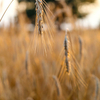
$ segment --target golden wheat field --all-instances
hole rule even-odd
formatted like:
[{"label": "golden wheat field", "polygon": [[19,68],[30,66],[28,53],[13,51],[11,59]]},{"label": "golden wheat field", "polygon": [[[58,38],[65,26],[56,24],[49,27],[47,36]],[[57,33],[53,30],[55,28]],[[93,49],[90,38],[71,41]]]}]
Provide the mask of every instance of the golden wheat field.
[{"label": "golden wheat field", "polygon": [[[60,31],[55,27],[54,22],[55,21],[50,20],[50,16],[52,14],[47,12],[46,7],[42,9],[41,6],[41,2],[39,6],[37,1],[36,4],[36,22],[34,32],[29,32],[27,28],[25,28],[26,20],[28,20],[25,15],[21,14],[19,14],[19,28],[15,25],[10,24],[9,28],[0,27],[0,32],[0,100],[100,100],[100,31],[99,29],[95,30],[87,30],[81,29],[77,30],[77,29],[70,31],[69,30],[65,31]],[[47,24],[47,27],[43,26],[43,22]],[[42,13],[43,11],[41,10],[45,10],[44,14]]]}]

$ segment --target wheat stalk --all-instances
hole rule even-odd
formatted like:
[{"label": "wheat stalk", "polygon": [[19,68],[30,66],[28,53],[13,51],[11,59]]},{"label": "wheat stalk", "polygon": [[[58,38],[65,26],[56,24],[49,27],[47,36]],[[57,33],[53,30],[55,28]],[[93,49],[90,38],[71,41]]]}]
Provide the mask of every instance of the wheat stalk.
[{"label": "wheat stalk", "polygon": [[57,90],[58,97],[59,96],[60,96],[62,92],[61,91],[61,87],[59,82],[56,76],[53,75],[52,78],[54,79]]},{"label": "wheat stalk", "polygon": [[7,78],[7,75],[6,70],[3,70],[2,75],[2,82],[5,89],[6,87],[6,82],[5,82]]}]

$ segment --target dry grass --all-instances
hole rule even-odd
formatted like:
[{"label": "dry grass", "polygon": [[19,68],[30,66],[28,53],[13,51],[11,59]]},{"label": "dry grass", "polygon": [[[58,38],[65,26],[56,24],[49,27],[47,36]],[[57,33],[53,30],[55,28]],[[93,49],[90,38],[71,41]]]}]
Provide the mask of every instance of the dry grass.
[{"label": "dry grass", "polygon": [[[69,32],[67,32],[67,37],[65,37],[65,32],[59,32],[56,28],[49,26],[54,25],[52,21],[48,22],[49,21],[45,18],[49,17],[50,20],[50,14],[45,13],[44,17],[45,21],[44,21],[47,25],[47,30],[43,30],[41,29],[43,33],[41,34],[37,34],[38,27],[37,24],[34,31],[35,32],[30,34],[26,28],[25,27],[25,20],[23,15],[19,16],[19,24],[21,28],[10,26],[8,30],[2,27],[0,30],[0,100],[100,100],[100,46],[99,48],[100,42],[100,30],[76,30]],[[53,42],[50,34],[53,33]],[[70,61],[70,66],[68,67],[69,63]],[[69,72],[70,74],[66,73]],[[67,57],[67,62],[66,60]]]}]

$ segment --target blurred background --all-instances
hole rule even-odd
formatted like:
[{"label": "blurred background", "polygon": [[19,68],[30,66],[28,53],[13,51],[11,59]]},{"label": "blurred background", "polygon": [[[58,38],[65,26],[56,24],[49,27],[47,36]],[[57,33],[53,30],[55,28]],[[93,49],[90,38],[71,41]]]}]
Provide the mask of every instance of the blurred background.
[{"label": "blurred background", "polygon": [[[79,25],[81,28],[88,29],[95,29],[100,28],[100,0],[65,0],[59,1],[61,0],[46,0],[47,3],[48,1],[49,8],[53,13],[55,17],[56,18],[53,18],[58,26],[58,28],[63,30],[67,29],[64,27],[68,27],[70,31],[71,30],[73,29],[73,28],[70,22],[70,16],[72,16],[76,27],[79,28]],[[35,0],[14,0],[13,2],[7,11],[5,15],[0,23],[0,28],[3,24],[4,27],[9,26],[9,22],[14,23],[17,21],[18,21],[18,17],[21,13],[26,14],[26,15],[29,19],[32,24],[34,25],[35,21]],[[0,0],[0,17],[1,17],[3,13],[11,1],[12,0]],[[66,3],[66,8],[63,3],[61,3],[62,1]]]},{"label": "blurred background", "polygon": [[[2,18],[0,22],[0,100],[100,100],[100,0],[43,0],[43,4],[44,12],[43,35],[38,35],[38,26],[36,22],[35,0],[14,0],[11,4],[7,10],[8,6],[12,0],[0,0],[0,19]],[[68,45],[68,50],[66,54],[65,50],[65,43],[69,44]],[[2,16],[7,8],[5,15],[3,17]],[[66,38],[66,34],[65,36],[66,31],[68,34]],[[70,70],[67,72],[68,68]]]}]

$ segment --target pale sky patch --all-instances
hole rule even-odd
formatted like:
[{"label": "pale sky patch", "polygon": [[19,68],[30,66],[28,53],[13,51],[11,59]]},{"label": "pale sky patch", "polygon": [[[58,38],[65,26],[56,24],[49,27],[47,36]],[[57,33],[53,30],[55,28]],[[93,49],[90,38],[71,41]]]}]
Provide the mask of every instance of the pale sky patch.
[{"label": "pale sky patch", "polygon": [[[18,15],[17,14],[17,4],[18,6],[17,0],[14,0],[8,9],[3,18],[1,22],[0,21],[0,25],[4,24],[4,26],[8,26],[9,25],[9,21],[10,19],[12,23],[14,19],[14,16]],[[0,0],[0,19],[1,17],[8,6],[12,0]]]},{"label": "pale sky patch", "polygon": [[100,0],[96,0],[95,3],[88,5],[90,4],[86,5],[85,5],[79,8],[79,11],[85,12],[89,13],[86,17],[82,19],[78,19],[78,21],[76,23],[83,27],[88,28],[88,27],[94,29],[98,27],[100,23]]},{"label": "pale sky patch", "polygon": [[[77,19],[79,20],[75,23],[80,23],[80,26],[84,25],[82,26],[87,27],[88,27],[88,26],[92,28],[95,28],[99,25],[100,21],[100,0],[96,0],[94,4],[91,4],[85,5],[79,8],[80,11],[85,12],[86,12],[86,11],[90,13],[83,19]],[[18,5],[17,0],[14,0],[11,5],[7,11],[5,15],[0,23],[0,25],[5,24],[3,25],[7,26],[9,25],[9,21],[10,19],[13,23],[14,19],[14,16],[18,15],[17,14],[17,9]],[[11,1],[12,0],[0,0],[0,19],[2,15],[7,7]]]}]

